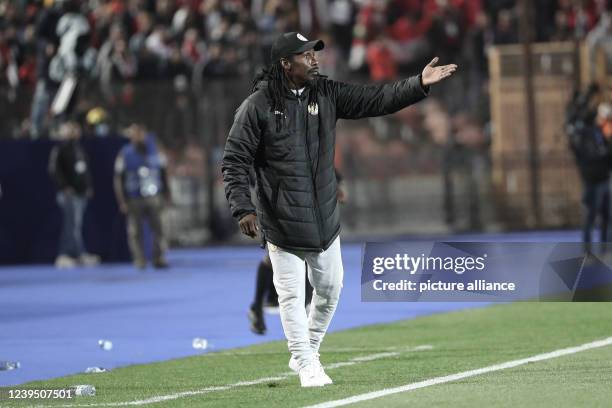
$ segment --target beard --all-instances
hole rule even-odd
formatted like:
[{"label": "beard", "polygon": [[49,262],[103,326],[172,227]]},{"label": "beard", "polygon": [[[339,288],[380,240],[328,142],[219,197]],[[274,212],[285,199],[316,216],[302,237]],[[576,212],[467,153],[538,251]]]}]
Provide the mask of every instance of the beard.
[{"label": "beard", "polygon": [[310,74],[313,79],[313,80],[317,80],[323,78],[327,78],[327,76],[323,74],[318,70]]},{"label": "beard", "polygon": [[320,74],[319,70],[315,72],[309,74],[310,77],[307,83],[310,86],[315,86],[318,82],[320,79],[327,78],[325,75]]}]

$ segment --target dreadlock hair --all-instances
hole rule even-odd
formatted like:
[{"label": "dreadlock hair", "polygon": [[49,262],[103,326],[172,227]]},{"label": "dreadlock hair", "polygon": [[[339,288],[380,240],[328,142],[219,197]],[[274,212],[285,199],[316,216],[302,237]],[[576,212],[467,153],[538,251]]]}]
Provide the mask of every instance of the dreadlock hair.
[{"label": "dreadlock hair", "polygon": [[276,130],[277,132],[281,130],[283,124],[284,114],[286,110],[285,101],[285,94],[291,91],[287,79],[280,61],[271,63],[267,68],[264,68],[256,77],[253,83],[253,93],[257,88],[257,84],[261,81],[267,81],[267,86],[265,91],[270,107],[271,112],[282,112],[283,114],[275,114],[274,116],[276,120]]},{"label": "dreadlock hair", "polygon": [[[267,81],[266,95],[269,103],[271,112],[280,112],[283,114],[275,114],[276,124],[276,131],[278,132],[282,129],[286,112],[285,97],[287,93],[291,92],[290,81],[285,73],[280,60],[272,63],[266,68],[262,69],[256,76],[252,85],[252,92],[257,91],[257,84],[262,81]],[[308,84],[310,90],[308,102],[308,106],[317,103],[317,98],[319,82],[318,78],[324,76],[318,75]]]}]

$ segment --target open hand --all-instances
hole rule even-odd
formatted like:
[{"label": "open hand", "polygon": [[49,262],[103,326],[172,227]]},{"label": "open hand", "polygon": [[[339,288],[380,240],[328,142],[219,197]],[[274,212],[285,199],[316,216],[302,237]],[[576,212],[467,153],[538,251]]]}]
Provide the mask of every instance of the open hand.
[{"label": "open hand", "polygon": [[242,233],[252,238],[256,238],[258,229],[257,222],[257,218],[255,214],[248,214],[240,219],[239,224]]},{"label": "open hand", "polygon": [[450,76],[455,72],[457,68],[457,64],[451,64],[437,67],[435,66],[440,59],[436,56],[424,69],[422,72],[422,86],[429,86],[439,82]]}]

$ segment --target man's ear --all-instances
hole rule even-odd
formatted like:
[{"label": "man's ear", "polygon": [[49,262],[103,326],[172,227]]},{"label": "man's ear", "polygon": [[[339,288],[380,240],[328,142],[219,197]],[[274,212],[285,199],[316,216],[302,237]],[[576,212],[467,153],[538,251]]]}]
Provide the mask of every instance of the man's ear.
[{"label": "man's ear", "polygon": [[283,58],[282,60],[281,58],[281,64],[283,68],[284,69],[288,71],[292,70],[291,69],[291,62],[288,60]]}]

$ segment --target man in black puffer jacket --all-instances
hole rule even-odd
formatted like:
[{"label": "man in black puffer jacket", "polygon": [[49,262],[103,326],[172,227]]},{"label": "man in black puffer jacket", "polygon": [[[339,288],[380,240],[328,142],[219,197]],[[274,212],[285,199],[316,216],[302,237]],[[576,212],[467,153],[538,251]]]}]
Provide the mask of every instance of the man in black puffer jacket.
[{"label": "man in black puffer jacket", "polygon": [[[343,276],[339,237],[340,227],[336,180],[334,169],[335,129],[337,119],[353,119],[390,114],[421,100],[428,94],[429,86],[451,76],[457,65],[435,66],[437,58],[425,67],[421,75],[391,84],[370,86],[351,85],[326,79],[319,75],[315,52],[325,47],[322,41],[309,41],[299,33],[291,32],[279,36],[272,46],[271,66],[256,79],[254,91],[239,107],[226,143],[222,166],[226,194],[233,216],[238,220],[242,232],[254,239],[261,230],[261,238],[267,244],[274,272],[274,284],[278,292],[282,324],[292,356],[289,365],[299,374],[302,387],[319,386],[332,383],[319,363],[318,350],[337,305]],[[304,260],[309,264],[309,279],[314,288],[311,312],[308,318],[304,309]],[[252,203],[249,188],[249,169],[253,166],[256,178],[257,209]]]}]

